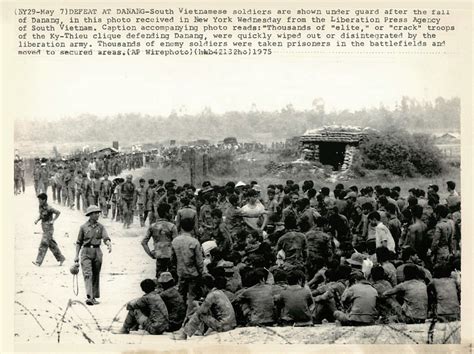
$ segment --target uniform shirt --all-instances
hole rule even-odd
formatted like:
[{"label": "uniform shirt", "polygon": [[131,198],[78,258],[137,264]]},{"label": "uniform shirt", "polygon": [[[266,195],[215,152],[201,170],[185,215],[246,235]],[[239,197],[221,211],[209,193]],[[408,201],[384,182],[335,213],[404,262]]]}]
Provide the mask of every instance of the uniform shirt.
[{"label": "uniform shirt", "polygon": [[53,214],[60,214],[60,212],[56,209],[52,207],[47,204],[46,204],[42,206],[39,206],[39,215],[42,223],[46,223],[51,222],[53,218]]},{"label": "uniform shirt", "polygon": [[291,214],[295,217],[296,220],[298,220],[298,214],[296,208],[295,208],[291,205],[290,205],[283,209],[282,214],[282,221],[284,222],[287,216]]},{"label": "uniform shirt", "polygon": [[282,305],[281,319],[285,321],[289,321],[302,324],[312,323],[312,316],[310,308],[314,303],[310,290],[299,285],[288,285],[288,287],[281,292],[281,294],[276,296],[275,299],[276,303]]},{"label": "uniform shirt", "polygon": [[49,172],[47,168],[45,167],[41,167],[39,170],[39,180],[43,181],[43,183],[47,182],[49,179]]},{"label": "uniform shirt", "polygon": [[382,295],[389,290],[393,288],[389,281],[385,280],[379,280],[372,284],[375,289],[376,289],[379,296],[377,303],[377,307],[381,316],[386,317],[392,315],[396,315],[401,313],[401,307],[397,300],[393,296],[387,297],[383,297]]},{"label": "uniform shirt", "polygon": [[173,256],[176,260],[177,268],[177,273],[180,278],[184,278],[197,277],[203,275],[203,255],[201,246],[198,240],[193,237],[189,234],[184,232],[172,240],[172,252]]},{"label": "uniform shirt", "polygon": [[161,292],[160,295],[165,304],[168,311],[169,323],[172,328],[180,327],[185,319],[186,313],[186,306],[182,296],[179,292],[176,287],[171,287]]},{"label": "uniform shirt", "polygon": [[163,327],[164,324],[168,325],[169,321],[169,317],[167,308],[165,304],[157,290],[143,296],[137,299],[130,301],[127,305],[127,310],[139,309],[146,315],[148,316],[148,325],[154,327]]},{"label": "uniform shirt", "polygon": [[121,195],[122,199],[127,201],[131,201],[134,199],[135,193],[135,186],[132,182],[128,182],[123,183],[121,187]]},{"label": "uniform shirt", "polygon": [[243,219],[242,216],[242,212],[237,208],[231,205],[230,205],[224,214],[224,219],[225,223],[228,227],[231,234],[234,234],[237,230],[238,228],[242,226]]},{"label": "uniform shirt", "polygon": [[75,184],[75,188],[77,192],[81,192],[82,190],[83,183],[83,179],[82,175],[77,175],[74,179]]},{"label": "uniform shirt", "polygon": [[427,318],[428,304],[428,297],[426,284],[421,280],[416,279],[412,279],[399,284],[392,289],[389,290],[384,293],[385,296],[396,294],[401,294],[404,301],[402,307],[403,312],[406,316],[411,318],[416,319],[422,320]]},{"label": "uniform shirt", "polygon": [[204,228],[212,228],[213,224],[211,213],[212,210],[210,205],[208,204],[203,204],[200,210],[199,217],[199,224]]},{"label": "uniform shirt", "polygon": [[274,322],[273,314],[274,304],[272,289],[272,285],[262,284],[258,284],[249,288],[239,291],[236,295],[234,302],[246,304],[249,306],[249,311],[248,324],[252,326],[263,324],[269,324]]},{"label": "uniform shirt", "polygon": [[290,231],[285,234],[278,240],[277,245],[277,251],[283,250],[285,253],[285,261],[291,264],[304,263],[307,253],[307,244],[305,235],[299,232],[294,231]]},{"label": "uniform shirt", "polygon": [[350,304],[349,319],[352,321],[370,323],[374,321],[375,315],[377,315],[376,304],[377,298],[378,296],[377,291],[367,280],[363,280],[347,288],[344,292],[341,299],[344,304]]},{"label": "uniform shirt", "polygon": [[329,217],[329,221],[330,229],[331,233],[336,237],[339,242],[347,241],[351,241],[351,233],[350,226],[348,220],[344,215],[338,214],[334,214]]},{"label": "uniform shirt", "polygon": [[309,222],[310,228],[310,229],[314,228],[316,221],[316,219],[320,217],[321,216],[317,210],[311,207],[307,207],[300,215],[298,220],[300,220],[304,218]]},{"label": "uniform shirt", "polygon": [[92,224],[90,220],[83,224],[80,228],[77,241],[77,245],[81,245],[88,246],[92,245],[96,246],[100,246],[102,239],[106,242],[111,240],[110,239],[104,226],[97,222]]},{"label": "uniform shirt", "polygon": [[[159,219],[149,227],[145,236],[142,241],[142,245],[148,255],[152,254],[158,259],[167,258],[171,258],[172,253],[171,246],[171,242],[178,234],[176,226],[172,223],[164,219]],[[154,244],[154,248],[153,252],[151,252],[148,245],[150,238],[153,238]]]},{"label": "uniform shirt", "polygon": [[33,170],[33,173],[34,181],[38,181],[40,176],[40,167],[36,165],[35,166]]},{"label": "uniform shirt", "polygon": [[397,284],[397,278],[396,269],[394,265],[391,262],[387,261],[381,264],[387,277],[391,285],[394,286]]},{"label": "uniform shirt", "polygon": [[452,224],[447,218],[442,218],[436,225],[435,230],[431,247],[431,251],[436,252],[439,248],[447,246],[451,251],[452,245],[452,238],[454,231]]},{"label": "uniform shirt", "polygon": [[208,314],[210,315],[219,322],[219,329],[225,331],[230,330],[236,327],[236,319],[234,310],[232,304],[229,299],[222,290],[220,290],[213,288],[207,295],[201,306],[197,309],[196,313],[200,315],[204,314]]},{"label": "uniform shirt", "polygon": [[433,299],[436,304],[436,315],[445,315],[454,316],[459,315],[460,311],[460,306],[458,294],[458,288],[454,279],[450,278],[435,278],[428,286],[428,290],[430,294],[432,294]]},{"label": "uniform shirt", "polygon": [[395,240],[399,241],[401,236],[401,231],[402,225],[399,219],[394,215],[390,217],[388,223],[388,228],[391,234],[394,239]]},{"label": "uniform shirt", "polygon": [[[403,270],[406,265],[411,263],[404,263],[406,264],[402,264],[396,268],[397,282],[397,284],[399,284],[405,281],[404,273]],[[425,280],[426,278],[429,282],[430,281],[432,280],[432,276],[430,272],[425,268],[419,265],[417,265],[417,266],[422,274],[424,274]]]},{"label": "uniform shirt", "polygon": [[82,188],[83,194],[86,196],[90,196],[92,193],[92,186],[91,182],[89,178],[85,177],[84,179],[83,177]]},{"label": "uniform shirt", "polygon": [[333,249],[330,235],[329,235],[324,232],[320,230],[311,230],[305,234],[306,236],[306,240],[308,257],[312,257],[317,256],[323,257],[324,259],[328,259],[332,257],[333,253]]},{"label": "uniform shirt", "polygon": [[108,180],[103,180],[100,185],[100,195],[106,198],[109,198],[112,192],[112,181]]},{"label": "uniform shirt", "polygon": [[229,230],[226,224],[222,222],[221,222],[216,229],[214,229],[212,234],[214,239],[216,242],[218,249],[221,251],[224,258],[228,258],[232,250],[232,248],[233,244],[231,235]]},{"label": "uniform shirt", "polygon": [[93,178],[91,181],[91,189],[94,195],[99,195],[100,192],[101,182],[98,178]]}]

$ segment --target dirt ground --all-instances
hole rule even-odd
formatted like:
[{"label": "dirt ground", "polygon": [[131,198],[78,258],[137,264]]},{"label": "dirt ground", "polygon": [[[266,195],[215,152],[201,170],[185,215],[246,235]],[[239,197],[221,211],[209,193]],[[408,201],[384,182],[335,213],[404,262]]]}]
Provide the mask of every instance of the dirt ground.
[{"label": "dirt ground", "polygon": [[[112,253],[107,253],[107,249],[103,246],[104,258],[101,275],[101,292],[100,305],[90,307],[84,304],[85,291],[81,272],[78,277],[79,293],[76,297],[73,291],[73,276],[68,272],[75,256],[75,243],[80,225],[87,220],[83,213],[51,202],[52,206],[60,210],[61,214],[55,225],[55,239],[67,260],[61,268],[49,250],[40,269],[31,263],[35,260],[41,236],[41,225],[33,225],[38,213],[38,205],[33,188],[29,187],[24,195],[15,196],[15,244],[15,302],[14,306],[15,320],[14,325],[15,343],[53,343],[140,344],[157,344],[164,348],[177,345],[170,335],[152,336],[139,331],[128,335],[115,335],[109,330],[119,328],[126,315],[123,305],[128,301],[142,294],[138,283],[145,278],[154,276],[154,261],[145,254],[140,243],[146,229],[137,226],[138,219],[129,230],[124,230],[121,224],[101,217],[100,222],[104,224],[112,240],[113,248]],[[250,328],[239,328],[226,333],[195,337],[188,340],[194,343],[211,344],[225,343],[230,344],[368,344],[372,343],[387,344],[422,344],[427,342],[429,323],[421,325],[411,325],[399,324],[364,327],[343,327],[327,324],[304,328],[290,327]],[[459,322],[446,324],[436,324],[433,341],[437,343],[460,343]]]}]

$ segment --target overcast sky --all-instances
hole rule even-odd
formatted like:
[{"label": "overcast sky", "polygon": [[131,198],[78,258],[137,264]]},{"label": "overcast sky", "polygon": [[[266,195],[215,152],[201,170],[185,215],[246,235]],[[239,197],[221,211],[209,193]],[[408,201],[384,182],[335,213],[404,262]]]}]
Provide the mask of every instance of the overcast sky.
[{"label": "overcast sky", "polygon": [[[14,118],[39,119],[50,120],[87,113],[102,116],[132,112],[154,115],[169,115],[172,111],[185,107],[187,113],[193,114],[201,111],[207,106],[217,113],[233,110],[249,110],[254,102],[259,110],[278,110],[290,103],[297,109],[310,109],[316,96],[324,99],[327,111],[376,107],[382,104],[391,107],[405,95],[422,100],[432,100],[440,95],[446,98],[460,95],[461,88],[457,84],[464,74],[454,60],[450,64],[445,62],[440,66],[439,57],[408,55],[393,59],[374,55],[364,57],[355,55],[342,60],[334,56],[254,58],[208,58],[203,59],[157,58],[77,59],[71,58],[20,58],[16,63],[15,78],[9,82],[9,94],[15,98],[8,106],[8,115]],[[449,56],[444,56],[447,61],[451,60]]]}]

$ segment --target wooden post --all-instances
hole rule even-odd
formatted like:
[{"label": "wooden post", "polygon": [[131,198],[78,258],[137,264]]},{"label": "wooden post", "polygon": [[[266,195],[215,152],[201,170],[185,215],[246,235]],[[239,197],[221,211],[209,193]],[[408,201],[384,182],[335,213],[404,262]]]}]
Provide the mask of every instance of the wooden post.
[{"label": "wooden post", "polygon": [[195,186],[195,174],[196,170],[195,151],[194,149],[191,149],[190,154],[190,173],[191,185]]},{"label": "wooden post", "polygon": [[203,155],[203,176],[206,177],[207,177],[208,173],[209,164],[208,166],[209,158],[207,153],[206,151]]}]

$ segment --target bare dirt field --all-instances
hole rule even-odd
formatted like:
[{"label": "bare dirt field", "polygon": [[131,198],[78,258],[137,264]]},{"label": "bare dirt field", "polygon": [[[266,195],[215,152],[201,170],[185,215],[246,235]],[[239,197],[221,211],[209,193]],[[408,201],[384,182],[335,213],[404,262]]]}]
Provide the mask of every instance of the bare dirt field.
[{"label": "bare dirt field", "polygon": [[[41,236],[41,226],[33,223],[37,217],[38,207],[33,188],[29,187],[24,195],[15,196],[14,213],[15,217],[15,284],[14,323],[15,343],[36,344],[55,343],[82,344],[86,343],[105,344],[155,344],[160,348],[171,348],[184,345],[174,341],[170,335],[153,336],[138,332],[127,335],[115,335],[109,330],[119,328],[126,315],[123,305],[129,300],[141,295],[139,283],[145,278],[154,276],[154,261],[145,254],[140,243],[145,231],[135,223],[130,229],[124,230],[121,224],[107,219],[99,220],[105,225],[112,240],[113,249],[110,255],[103,246],[104,258],[101,276],[101,292],[100,305],[89,307],[83,304],[85,294],[82,273],[78,276],[79,293],[76,297],[73,291],[73,277],[68,270],[75,256],[75,242],[80,225],[88,219],[81,212],[50,202],[52,206],[60,210],[61,214],[55,225],[55,239],[67,259],[64,265],[60,267],[49,250],[42,266],[38,268],[31,263],[35,259]],[[292,327],[238,328],[230,332],[205,336],[193,337],[189,341],[196,344],[212,344],[225,343],[230,345],[241,344],[364,344],[427,343],[430,323],[420,325],[393,324],[364,327],[343,327],[327,324],[303,328]],[[446,324],[435,324],[433,343],[460,343],[459,322]]]}]

